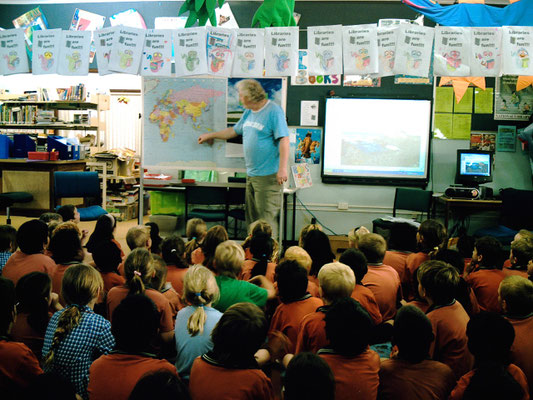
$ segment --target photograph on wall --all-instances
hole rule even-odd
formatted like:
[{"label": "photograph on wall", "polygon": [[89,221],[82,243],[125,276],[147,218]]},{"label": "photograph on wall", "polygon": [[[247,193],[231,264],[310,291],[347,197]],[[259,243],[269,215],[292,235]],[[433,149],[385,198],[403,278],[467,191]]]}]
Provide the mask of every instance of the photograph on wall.
[{"label": "photograph on wall", "polygon": [[516,152],[516,126],[507,126],[499,125],[498,130],[496,144],[496,150],[503,152]]},{"label": "photograph on wall", "polygon": [[322,128],[297,127],[295,130],[296,136],[295,163],[320,164],[320,157],[322,142]]},{"label": "photograph on wall", "polygon": [[470,138],[470,148],[476,150],[492,151],[493,153],[496,149],[496,137],[497,133],[495,132],[472,131]]},{"label": "photograph on wall", "polygon": [[496,79],[494,105],[494,120],[501,120],[527,121],[529,118],[533,110],[533,87],[529,86],[519,91],[516,91],[517,76],[511,76],[505,75]]}]

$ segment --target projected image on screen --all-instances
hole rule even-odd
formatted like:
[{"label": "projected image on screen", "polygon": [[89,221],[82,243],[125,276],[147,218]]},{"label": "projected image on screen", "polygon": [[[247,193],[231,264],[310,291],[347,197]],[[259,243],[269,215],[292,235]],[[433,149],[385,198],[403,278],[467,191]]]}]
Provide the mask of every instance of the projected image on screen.
[{"label": "projected image on screen", "polygon": [[428,162],[430,115],[431,106],[429,100],[331,98],[327,98],[324,141],[324,152],[322,176],[324,182],[363,180],[385,181],[390,184],[409,182],[413,183],[428,182]]}]

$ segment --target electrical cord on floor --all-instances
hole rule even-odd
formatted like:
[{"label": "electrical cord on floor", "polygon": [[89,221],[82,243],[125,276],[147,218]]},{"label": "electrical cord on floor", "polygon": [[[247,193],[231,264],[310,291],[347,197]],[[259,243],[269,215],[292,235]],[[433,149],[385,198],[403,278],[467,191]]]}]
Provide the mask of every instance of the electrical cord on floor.
[{"label": "electrical cord on floor", "polygon": [[324,229],[328,231],[333,235],[337,235],[335,232],[323,224],[307,207],[298,197],[297,199],[298,201],[303,207]]}]

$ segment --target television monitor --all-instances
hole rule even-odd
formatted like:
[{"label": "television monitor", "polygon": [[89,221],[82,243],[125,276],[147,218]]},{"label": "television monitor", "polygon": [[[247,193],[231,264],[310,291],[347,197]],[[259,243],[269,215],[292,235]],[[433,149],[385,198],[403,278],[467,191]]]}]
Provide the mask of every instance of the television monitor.
[{"label": "television monitor", "polygon": [[457,162],[455,183],[465,186],[469,186],[476,187],[480,184],[492,182],[493,156],[493,152],[489,151],[469,149],[457,149]]},{"label": "television monitor", "polygon": [[326,102],[324,142],[323,146],[322,179],[323,183],[351,183],[412,186],[426,186],[429,178],[429,164],[431,101],[415,99],[365,98],[328,98]]}]

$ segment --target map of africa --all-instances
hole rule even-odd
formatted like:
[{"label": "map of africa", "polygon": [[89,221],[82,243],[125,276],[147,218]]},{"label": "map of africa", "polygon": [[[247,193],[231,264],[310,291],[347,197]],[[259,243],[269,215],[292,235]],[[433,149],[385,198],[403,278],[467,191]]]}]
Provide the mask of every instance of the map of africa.
[{"label": "map of africa", "polygon": [[211,146],[204,144],[200,146],[197,142],[198,136],[203,133],[216,131],[226,128],[227,96],[227,80],[216,78],[144,78],[144,166],[171,166],[189,168],[243,168],[244,162],[243,158],[229,158],[225,156],[225,141],[217,141]]}]

